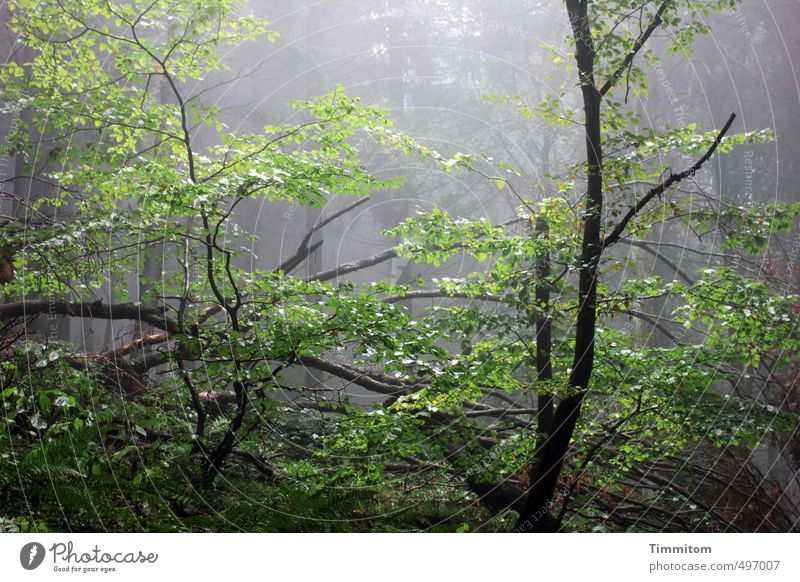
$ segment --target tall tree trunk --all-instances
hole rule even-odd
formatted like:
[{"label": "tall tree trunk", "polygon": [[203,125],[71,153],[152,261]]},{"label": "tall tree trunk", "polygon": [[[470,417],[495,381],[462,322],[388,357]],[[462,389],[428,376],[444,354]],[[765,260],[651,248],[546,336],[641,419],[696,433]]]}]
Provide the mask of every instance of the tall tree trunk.
[{"label": "tall tree trunk", "polygon": [[[550,279],[551,269],[549,252],[538,259],[535,268],[537,283],[535,294],[536,307],[543,311],[537,316],[536,327],[536,358],[537,382],[548,381],[553,379],[552,364],[552,320],[550,314]],[[534,482],[536,467],[541,463],[541,456],[552,429],[554,406],[554,397],[552,393],[542,394],[538,397],[537,416],[537,438],[533,464],[529,484]],[[549,238],[549,226],[546,219],[539,217],[536,222],[536,235],[543,239]]]},{"label": "tall tree trunk", "polygon": [[570,395],[562,400],[555,411],[551,433],[541,449],[541,461],[537,464],[526,505],[517,525],[518,531],[533,532],[549,531],[554,527],[548,515],[561,469],[579,416],[582,403],[593,370],[596,315],[597,270],[602,250],[600,234],[603,199],[602,158],[600,122],[601,95],[594,83],[594,64],[595,52],[588,19],[588,2],[584,0],[567,0],[566,4],[572,27],[585,114],[585,137],[587,157],[587,190],[579,283],[579,310],[577,316],[574,359],[569,381]]},{"label": "tall tree trunk", "polygon": [[[537,283],[535,291],[535,300],[537,309],[541,310],[537,315],[535,323],[536,329],[536,359],[537,383],[553,380],[552,359],[552,324],[550,298],[551,257],[549,251],[537,259],[535,266],[535,274]],[[533,463],[530,468],[527,483],[530,484],[534,482],[536,468],[541,461],[541,454],[552,429],[554,406],[554,397],[552,393],[538,395],[537,403],[537,437]],[[545,134],[541,152],[541,162],[546,176],[550,173],[550,155],[552,144],[550,136]],[[550,230],[548,220],[540,216],[536,219],[535,236],[546,241],[549,239]]]}]

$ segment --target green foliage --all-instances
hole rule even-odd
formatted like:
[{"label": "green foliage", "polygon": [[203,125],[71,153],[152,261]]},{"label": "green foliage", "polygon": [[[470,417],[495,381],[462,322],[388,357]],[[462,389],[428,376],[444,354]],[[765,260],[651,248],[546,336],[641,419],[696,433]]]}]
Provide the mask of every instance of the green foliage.
[{"label": "green foliage", "polygon": [[[568,397],[580,262],[585,203],[582,198],[584,164],[573,164],[543,187],[501,161],[502,177],[484,175],[479,157],[456,152],[449,158],[394,128],[387,112],[344,94],[341,87],[314,99],[291,103],[303,120],[250,134],[229,132],[189,86],[223,67],[223,47],[277,34],[231,1],[12,1],[10,26],[33,55],[27,62],[0,69],[9,112],[34,111],[7,139],[1,153],[16,155],[59,189],[33,206],[35,212],[69,212],[70,221],[4,226],[5,243],[14,247],[15,280],[2,287],[6,297],[38,296],[88,304],[105,291],[116,301],[128,301],[130,275],[146,290],[135,307],[162,315],[159,332],[126,350],[89,354],[66,342],[9,340],[1,366],[0,530],[242,531],[461,531],[510,529],[514,514],[478,504],[473,482],[520,485],[540,436],[532,428],[537,396]],[[699,440],[717,447],[755,447],[794,421],[791,416],[732,389],[743,371],[785,364],[800,347],[796,329],[797,300],[729,267],[709,268],[689,282],[665,281],[638,271],[632,261],[608,254],[600,265],[596,370],[567,469],[577,478],[585,468],[596,486],[617,488],[620,476],[681,452]],[[515,220],[502,225],[437,209],[408,218],[385,232],[399,257],[438,267],[460,260],[475,272],[460,278],[437,276],[411,283],[331,284],[272,270],[243,268],[243,245],[256,239],[238,230],[232,217],[236,206],[249,198],[318,207],[340,196],[362,196],[403,182],[373,175],[360,158],[366,141],[423,158],[441,170],[473,172],[488,178],[492,192],[513,190],[512,178],[526,183]],[[708,149],[716,136],[693,125],[666,131],[641,131],[638,117],[612,98],[604,111],[605,187],[609,195],[604,225],[609,232],[649,184]],[[714,209],[678,192],[668,192],[629,223],[628,237],[678,218],[705,235],[723,218],[727,227],[722,248],[761,254],[775,232],[793,228],[800,205]],[[591,2],[591,29],[597,45],[597,75],[601,84],[623,65],[642,30],[630,15],[640,10],[643,23],[654,16],[654,3]],[[667,2],[663,20],[681,50],[706,29],[700,16],[736,3]],[[488,103],[509,103],[528,120],[538,118],[561,130],[583,122],[564,100],[551,96],[532,106],[521,97],[485,96]],[[670,302],[664,316],[675,333],[670,347],[649,347],[631,320],[653,298]],[[289,369],[321,362],[345,382],[342,387],[305,386],[290,377]],[[546,319],[553,327],[553,380],[537,378],[538,326]],[[154,284],[138,274],[159,246],[180,265]],[[626,67],[625,84],[646,93],[648,55]],[[756,131],[723,139],[719,152],[771,139],[768,131]],[[216,146],[199,149],[191,137],[203,125],[214,132]],[[208,464],[234,434],[218,476]],[[433,302],[414,316],[402,302],[420,297]],[[2,338],[11,337],[20,322],[3,322]],[[537,287],[550,291],[550,305],[537,300]],[[131,387],[129,378],[158,379]],[[370,391],[367,405],[353,384]],[[553,268],[545,276],[539,267],[545,258]]]}]

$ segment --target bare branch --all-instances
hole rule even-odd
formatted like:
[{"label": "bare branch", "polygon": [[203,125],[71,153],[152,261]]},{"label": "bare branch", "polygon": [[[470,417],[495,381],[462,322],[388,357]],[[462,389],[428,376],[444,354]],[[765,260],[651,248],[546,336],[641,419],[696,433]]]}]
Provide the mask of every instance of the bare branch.
[{"label": "bare branch", "polygon": [[295,254],[287,259],[276,269],[285,273],[289,273],[318,248],[321,243],[316,243],[309,249],[309,243],[315,232],[321,229],[334,220],[356,208],[370,200],[369,196],[358,200],[316,224],[309,230],[300,243]]},{"label": "bare branch", "polygon": [[441,298],[445,299],[452,298],[462,299],[479,300],[499,303],[503,301],[503,297],[482,294],[470,295],[466,293],[448,293],[445,291],[436,289],[432,290],[421,289],[423,290],[408,291],[403,295],[395,295],[380,299],[387,303],[396,303],[408,300],[430,298]]},{"label": "bare branch", "polygon": [[318,273],[307,278],[306,281],[319,281],[323,282],[360,270],[367,268],[398,257],[397,248],[393,247],[378,254],[348,263],[344,263],[329,270]]},{"label": "bare branch", "polygon": [[367,372],[352,367],[311,356],[302,356],[297,360],[301,365],[329,373],[358,385],[371,391],[381,394],[393,396],[398,396],[408,392],[410,387],[375,372]]},{"label": "bare branch", "polygon": [[624,239],[620,239],[620,242],[639,248],[643,249],[657,259],[664,263],[668,268],[672,270],[686,282],[691,284],[694,281],[682,270],[657,249],[654,249],[650,244],[645,241],[630,240]]},{"label": "bare branch", "polygon": [[622,63],[606,81],[599,90],[600,97],[605,96],[606,93],[615,86],[621,76],[631,65],[635,57],[653,33],[663,22],[662,18],[664,12],[671,2],[671,0],[664,0],[657,11],[649,26],[642,32],[625,58]]},{"label": "bare branch", "polygon": [[78,301],[62,301],[24,300],[0,305],[0,319],[4,320],[24,316],[31,316],[40,315],[45,313],[66,316],[111,319],[127,319],[144,322],[171,333],[178,333],[178,328],[176,322],[166,314],[166,308],[152,307],[144,307],[134,303],[114,304],[103,304],[101,300],[90,303]]},{"label": "bare branch", "polygon": [[677,174],[670,175],[668,179],[662,182],[648,192],[631,208],[627,212],[613,230],[605,239],[602,244],[604,249],[616,243],[620,238],[628,224],[652,199],[662,194],[672,186],[693,175],[698,171],[713,154],[718,147],[722,139],[729,130],[737,114],[732,113],[710,147],[706,152],[692,167]]}]

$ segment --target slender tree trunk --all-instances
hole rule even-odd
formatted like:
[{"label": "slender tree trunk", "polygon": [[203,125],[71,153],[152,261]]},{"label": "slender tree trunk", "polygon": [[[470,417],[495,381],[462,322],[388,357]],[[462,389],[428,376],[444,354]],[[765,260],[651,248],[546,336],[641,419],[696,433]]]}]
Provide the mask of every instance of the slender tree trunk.
[{"label": "slender tree trunk", "polygon": [[587,157],[587,190],[579,283],[579,309],[577,317],[574,360],[569,379],[570,395],[562,400],[555,410],[551,433],[541,449],[541,460],[536,467],[525,509],[521,514],[517,526],[518,531],[531,532],[543,532],[552,530],[553,526],[549,513],[558,480],[580,412],[584,396],[593,370],[596,319],[597,268],[602,251],[602,242],[600,236],[603,199],[602,158],[600,122],[600,106],[602,97],[594,83],[594,64],[595,52],[588,19],[588,2],[584,0],[567,0],[566,4],[575,40],[575,49],[585,114],[585,137]]},{"label": "slender tree trunk", "polygon": [[[541,312],[536,321],[536,359],[537,381],[549,381],[553,379],[552,360],[552,323],[550,297],[551,258],[549,252],[537,260],[535,267],[536,280],[535,301]],[[534,455],[534,461],[531,467],[528,483],[533,483],[535,469],[540,462],[543,447],[552,429],[554,406],[554,397],[552,393],[539,395],[537,405],[537,440]],[[548,176],[551,172],[550,157],[553,143],[549,134],[544,135],[541,153],[541,162],[543,173]],[[541,216],[536,219],[535,232],[537,237],[547,241],[550,235],[549,222]]]},{"label": "slender tree trunk", "polygon": [[[535,267],[537,282],[535,293],[536,308],[543,310],[536,320],[536,358],[537,382],[548,381],[553,379],[552,364],[552,320],[550,314],[550,283],[549,279],[551,272],[550,257],[548,253],[539,258]],[[537,417],[537,440],[529,483],[533,483],[534,475],[536,468],[540,463],[543,449],[552,429],[554,406],[554,398],[552,392],[538,396]],[[549,226],[547,220],[541,217],[536,220],[536,235],[544,239],[549,238]]]}]

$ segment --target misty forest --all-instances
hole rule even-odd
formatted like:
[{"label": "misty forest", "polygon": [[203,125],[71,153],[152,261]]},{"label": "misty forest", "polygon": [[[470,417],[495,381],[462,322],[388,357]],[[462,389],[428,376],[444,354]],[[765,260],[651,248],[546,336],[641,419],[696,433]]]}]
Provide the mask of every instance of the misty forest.
[{"label": "misty forest", "polygon": [[800,392],[800,232],[800,87],[791,56],[800,53],[800,11],[795,3],[772,0],[402,0],[251,0],[8,0],[0,15],[0,532],[800,532]]}]

